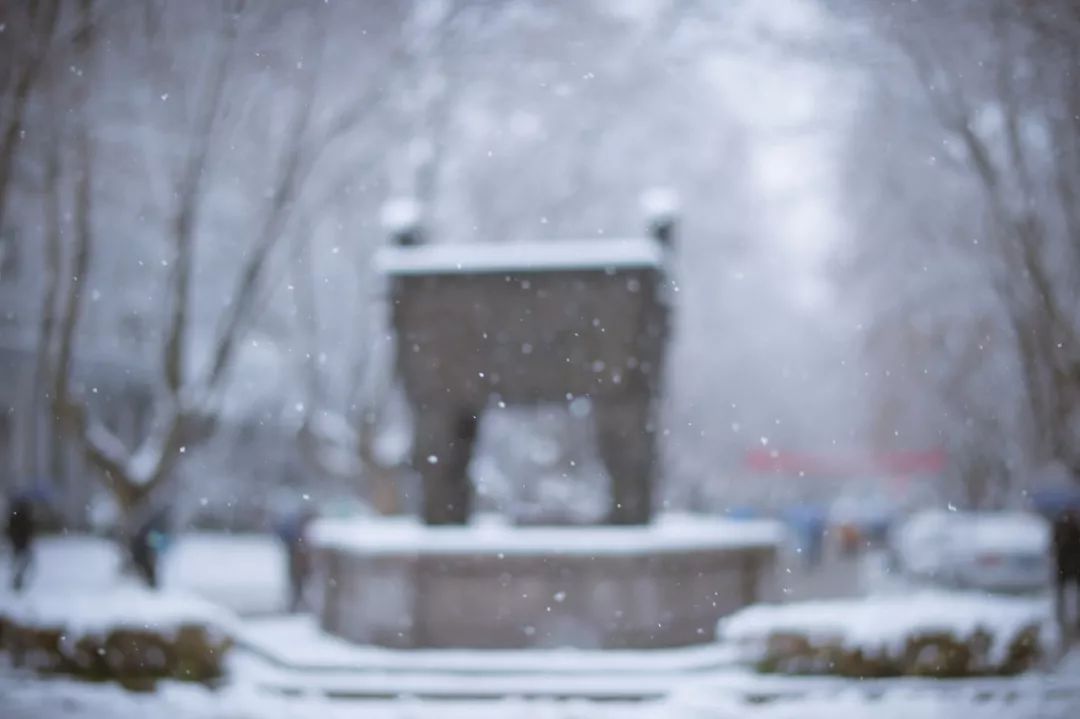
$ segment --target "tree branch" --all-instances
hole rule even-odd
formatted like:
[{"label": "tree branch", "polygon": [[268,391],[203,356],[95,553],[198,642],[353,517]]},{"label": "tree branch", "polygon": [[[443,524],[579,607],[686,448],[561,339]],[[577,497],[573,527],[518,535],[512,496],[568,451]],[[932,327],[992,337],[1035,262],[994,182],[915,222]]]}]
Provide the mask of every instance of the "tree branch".
[{"label": "tree branch", "polygon": [[[45,176],[46,190],[44,207],[45,215],[43,219],[45,256],[43,292],[41,302],[41,317],[39,325],[37,353],[33,385],[32,417],[40,417],[43,396],[48,397],[47,378],[51,376],[52,350],[55,338],[55,322],[59,309],[58,304],[60,297],[61,248],[60,166],[59,137],[54,135],[48,151]],[[33,434],[30,444],[36,464],[41,442],[37,422],[32,422]],[[35,471],[40,472],[41,468],[36,466]]]},{"label": "tree branch", "polygon": [[237,291],[223,321],[219,327],[210,365],[203,384],[205,394],[211,395],[216,392],[232,359],[236,347],[250,321],[250,312],[263,271],[271,253],[282,237],[291,203],[295,200],[305,164],[305,139],[310,123],[317,87],[318,70],[322,57],[324,29],[320,20],[313,20],[307,43],[309,54],[316,59],[309,65],[309,81],[302,83],[303,92],[299,100],[299,105],[287,132],[287,147],[282,157],[275,187],[260,230],[239,280]]},{"label": "tree branch", "polygon": [[206,96],[200,104],[193,134],[195,145],[189,154],[179,185],[178,195],[179,201],[173,224],[174,259],[171,298],[171,311],[164,351],[164,365],[166,385],[172,395],[176,398],[185,382],[184,366],[187,344],[191,275],[194,258],[194,237],[199,213],[202,203],[209,152],[212,144],[214,126],[220,110],[220,106],[237,35],[236,17],[226,18],[222,31],[220,51],[216,60],[212,65]]},{"label": "tree branch", "polygon": [[[57,20],[59,0],[41,0],[30,5],[30,14],[31,34],[35,36],[36,43],[30,56],[22,67],[18,69],[11,103],[10,116],[6,117],[3,131],[0,135],[0,226],[2,228],[15,153],[24,125],[26,108],[31,92],[44,64]],[[33,27],[38,20],[41,25],[40,29]]]}]

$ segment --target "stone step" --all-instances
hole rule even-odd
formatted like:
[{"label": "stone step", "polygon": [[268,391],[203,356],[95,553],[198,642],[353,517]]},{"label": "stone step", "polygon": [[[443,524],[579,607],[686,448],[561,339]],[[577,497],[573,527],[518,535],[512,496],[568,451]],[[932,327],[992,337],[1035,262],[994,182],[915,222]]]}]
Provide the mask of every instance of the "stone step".
[{"label": "stone step", "polygon": [[623,676],[684,675],[713,671],[734,666],[736,654],[732,647],[712,643],[687,647],[647,650],[528,649],[524,650],[393,649],[383,647],[356,645],[322,632],[311,616],[299,615],[251,619],[245,622],[237,639],[239,647],[272,666],[298,673],[409,674],[497,676]]}]

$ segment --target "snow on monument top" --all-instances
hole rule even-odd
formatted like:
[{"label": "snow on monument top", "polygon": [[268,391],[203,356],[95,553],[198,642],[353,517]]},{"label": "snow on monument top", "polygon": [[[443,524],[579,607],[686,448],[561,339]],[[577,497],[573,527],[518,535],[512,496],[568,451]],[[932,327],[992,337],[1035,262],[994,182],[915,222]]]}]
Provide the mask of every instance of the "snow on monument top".
[{"label": "snow on monument top", "polygon": [[643,193],[640,201],[646,220],[652,223],[669,223],[675,221],[678,217],[680,209],[680,203],[677,193],[672,189],[665,187],[654,187]]},{"label": "snow on monument top", "polygon": [[535,272],[555,270],[582,270],[661,269],[664,264],[665,250],[658,241],[650,237],[565,240],[541,242],[521,242],[501,244],[480,243],[407,246],[389,246],[381,248],[375,259],[380,272],[391,275],[464,274],[511,272]]},{"label": "snow on monument top", "polygon": [[380,218],[383,228],[393,234],[411,231],[420,227],[422,220],[422,210],[420,204],[415,199],[408,197],[398,197],[388,201],[382,206]]}]

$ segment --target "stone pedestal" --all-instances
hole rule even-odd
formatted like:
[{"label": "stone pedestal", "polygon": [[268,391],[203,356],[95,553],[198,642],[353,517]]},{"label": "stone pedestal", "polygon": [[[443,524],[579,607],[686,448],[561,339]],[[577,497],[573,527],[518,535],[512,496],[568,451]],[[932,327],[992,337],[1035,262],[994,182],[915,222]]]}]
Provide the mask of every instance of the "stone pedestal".
[{"label": "stone pedestal", "polygon": [[518,528],[485,523],[464,527],[428,527],[405,520],[322,520],[311,530],[321,596],[320,621],[326,631],[359,643],[404,648],[548,648],[617,649],[675,647],[713,641],[717,619],[751,603],[771,598],[780,531],[772,522],[733,522],[710,518],[666,517],[647,527]]}]

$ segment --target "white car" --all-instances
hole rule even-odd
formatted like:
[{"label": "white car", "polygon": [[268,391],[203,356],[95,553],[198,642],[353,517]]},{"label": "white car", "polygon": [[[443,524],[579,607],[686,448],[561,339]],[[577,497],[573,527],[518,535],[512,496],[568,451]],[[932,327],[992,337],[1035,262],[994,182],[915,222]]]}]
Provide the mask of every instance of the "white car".
[{"label": "white car", "polygon": [[951,512],[932,510],[915,514],[898,527],[891,544],[895,561],[902,572],[913,578],[960,587],[1005,592],[1037,591],[1048,587],[1052,577],[1050,525],[1039,515],[1020,512]]}]

